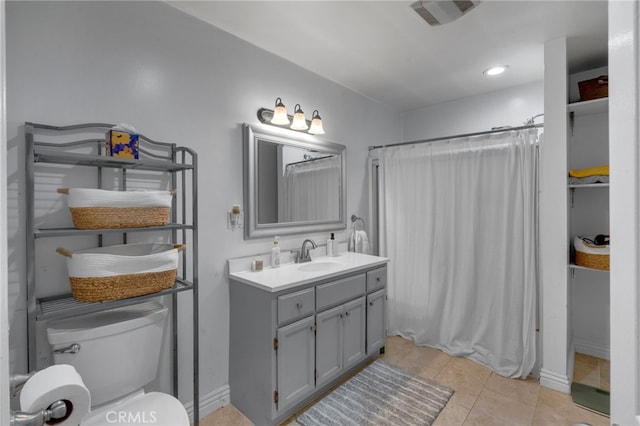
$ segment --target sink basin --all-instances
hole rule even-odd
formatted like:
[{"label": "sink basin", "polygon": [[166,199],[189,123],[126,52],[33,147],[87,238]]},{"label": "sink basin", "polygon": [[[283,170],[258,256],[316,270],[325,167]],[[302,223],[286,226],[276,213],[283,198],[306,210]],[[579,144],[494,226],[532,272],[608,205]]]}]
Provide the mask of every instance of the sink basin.
[{"label": "sink basin", "polygon": [[340,263],[334,262],[311,262],[302,265],[298,267],[298,271],[309,272],[318,272],[341,268],[340,267],[344,266]]}]

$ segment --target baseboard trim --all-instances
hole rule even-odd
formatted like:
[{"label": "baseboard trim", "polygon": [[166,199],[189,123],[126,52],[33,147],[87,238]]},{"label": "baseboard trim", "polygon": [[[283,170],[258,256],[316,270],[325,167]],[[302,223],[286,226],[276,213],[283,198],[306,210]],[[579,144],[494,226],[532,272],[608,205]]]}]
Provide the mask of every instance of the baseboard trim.
[{"label": "baseboard trim", "polygon": [[585,340],[577,339],[574,338],[575,348],[575,352],[588,355],[606,360],[610,360],[610,348],[601,346],[595,345]]},{"label": "baseboard trim", "polygon": [[[230,389],[229,385],[224,385],[200,397],[199,415],[200,419],[212,413],[216,410],[230,403]],[[184,404],[186,410],[189,416],[190,421],[194,422],[193,402]]]},{"label": "baseboard trim", "polygon": [[569,395],[571,390],[570,386],[570,382],[567,376],[556,373],[542,368],[540,371],[540,385],[549,388]]}]

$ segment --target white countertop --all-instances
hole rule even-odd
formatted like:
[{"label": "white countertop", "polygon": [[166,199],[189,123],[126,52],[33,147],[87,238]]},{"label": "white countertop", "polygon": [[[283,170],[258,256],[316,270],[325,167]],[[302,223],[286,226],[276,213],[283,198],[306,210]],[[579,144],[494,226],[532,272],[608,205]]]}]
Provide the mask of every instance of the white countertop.
[{"label": "white countertop", "polygon": [[[334,257],[321,256],[312,258],[311,262],[298,264],[294,263],[284,263],[278,269],[267,266],[261,271],[240,270],[230,272],[229,275],[233,280],[271,292],[276,292],[323,279],[337,277],[341,275],[386,264],[389,260],[388,258],[351,252],[344,252]],[[325,269],[321,264],[327,264]],[[317,268],[321,270],[308,270]]]}]

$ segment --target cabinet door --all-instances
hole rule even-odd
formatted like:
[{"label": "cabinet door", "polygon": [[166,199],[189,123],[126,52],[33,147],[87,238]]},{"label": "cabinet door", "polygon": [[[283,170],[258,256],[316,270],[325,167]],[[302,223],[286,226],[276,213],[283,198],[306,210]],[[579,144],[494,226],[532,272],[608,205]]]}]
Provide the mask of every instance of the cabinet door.
[{"label": "cabinet door", "polygon": [[317,330],[316,333],[316,361],[317,379],[316,384],[320,386],[338,375],[342,370],[342,356],[343,350],[342,340],[343,329],[342,322],[344,315],[342,305],[317,314],[316,319]]},{"label": "cabinet door", "polygon": [[364,296],[353,301],[343,304],[344,308],[343,327],[344,331],[343,336],[343,368],[347,369],[365,357],[365,341],[366,325],[365,298]]},{"label": "cabinet door", "polygon": [[277,373],[278,411],[284,410],[310,393],[314,388],[314,364],[315,348],[314,317],[310,316],[287,326],[278,329],[277,334],[278,343],[277,358]]},{"label": "cabinet door", "polygon": [[386,337],[385,322],[385,290],[383,289],[371,294],[367,296],[367,354],[371,354],[384,346]]}]

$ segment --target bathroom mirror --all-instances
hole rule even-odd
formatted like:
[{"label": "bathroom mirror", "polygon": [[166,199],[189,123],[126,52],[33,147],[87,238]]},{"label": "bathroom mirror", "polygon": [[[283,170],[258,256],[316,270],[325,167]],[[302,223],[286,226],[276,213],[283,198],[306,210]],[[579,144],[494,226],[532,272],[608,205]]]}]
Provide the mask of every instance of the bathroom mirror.
[{"label": "bathroom mirror", "polygon": [[265,125],[255,125],[243,124],[243,151],[245,226],[245,238],[250,239],[298,233],[306,233],[346,228],[346,219],[345,146],[320,140],[314,136]]}]

